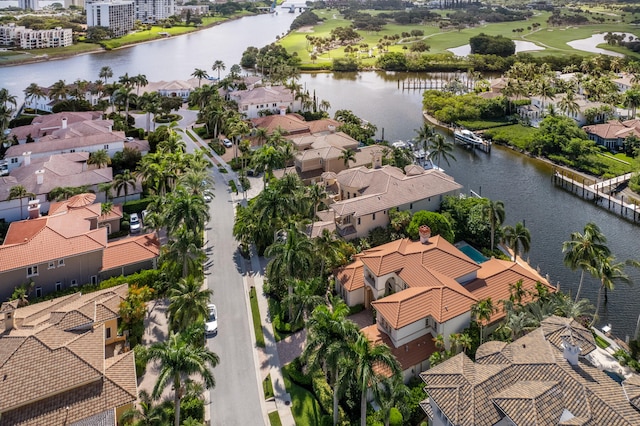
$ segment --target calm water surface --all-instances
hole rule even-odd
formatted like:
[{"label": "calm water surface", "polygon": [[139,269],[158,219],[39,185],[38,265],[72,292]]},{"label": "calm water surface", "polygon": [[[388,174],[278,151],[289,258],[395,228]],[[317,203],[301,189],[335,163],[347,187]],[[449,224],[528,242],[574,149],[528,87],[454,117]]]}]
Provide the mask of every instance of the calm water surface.
[{"label": "calm water surface", "polygon": [[[562,263],[561,245],[573,231],[581,231],[588,221],[597,223],[608,238],[611,249],[619,259],[640,258],[638,247],[639,228],[552,185],[551,168],[547,165],[496,146],[489,155],[470,151],[457,147],[455,153],[457,161],[442,167],[468,190],[472,189],[489,198],[501,200],[505,203],[507,225],[523,220],[532,233],[530,261],[533,266],[538,266],[543,274],[549,274],[552,283],[560,282],[563,290],[576,291],[580,273],[568,270]],[[22,92],[32,81],[47,86],[60,79],[71,82],[78,78],[96,80],[101,66],[111,65],[115,77],[125,74],[145,74],[149,81],[185,79],[197,68],[209,70],[214,60],[222,60],[228,67],[239,62],[243,51],[249,46],[261,47],[272,42],[286,31],[295,15],[281,12],[277,15],[266,15],[244,18],[193,34],[104,53],[87,55],[56,61],[0,69],[0,85],[21,98]],[[421,111],[421,93],[417,91],[403,91],[398,88],[398,79],[425,76],[388,73],[365,72],[337,74],[323,73],[302,75],[300,82],[319,99],[329,100],[332,114],[339,109],[347,109],[378,126],[378,138],[383,137],[389,141],[412,138],[423,122]],[[601,323],[611,323],[615,333],[622,337],[633,333],[640,310],[640,272],[629,270],[636,283],[635,287],[620,285],[610,295],[608,305]],[[582,294],[595,302],[598,282],[587,277]]]}]

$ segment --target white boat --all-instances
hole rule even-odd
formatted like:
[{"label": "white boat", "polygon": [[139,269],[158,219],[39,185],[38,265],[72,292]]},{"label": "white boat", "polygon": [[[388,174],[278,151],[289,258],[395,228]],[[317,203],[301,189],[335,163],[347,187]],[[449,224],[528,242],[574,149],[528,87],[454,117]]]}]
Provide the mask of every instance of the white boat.
[{"label": "white boat", "polygon": [[470,145],[484,145],[486,142],[480,137],[475,134],[469,130],[466,129],[454,130],[454,138],[457,142]]}]

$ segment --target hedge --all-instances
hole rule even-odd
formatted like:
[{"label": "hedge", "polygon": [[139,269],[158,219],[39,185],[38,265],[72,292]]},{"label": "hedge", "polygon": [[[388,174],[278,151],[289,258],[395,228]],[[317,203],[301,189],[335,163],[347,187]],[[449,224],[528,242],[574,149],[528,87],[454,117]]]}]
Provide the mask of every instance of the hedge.
[{"label": "hedge", "polygon": [[128,201],[123,206],[123,212],[128,214],[135,213],[139,213],[144,210],[145,210],[148,205],[151,201],[151,198],[141,198],[143,199]]},{"label": "hedge", "polygon": [[[323,371],[319,369],[319,370],[312,374],[312,386],[314,394],[321,407],[326,413],[331,414],[333,413],[333,391],[327,382]],[[339,410],[339,419],[345,419],[345,414],[342,408],[338,406]]]},{"label": "hedge", "polygon": [[303,373],[300,358],[296,358],[290,363],[282,367],[282,369],[289,377],[293,382],[299,385],[308,389],[311,389],[312,379],[310,375]]}]

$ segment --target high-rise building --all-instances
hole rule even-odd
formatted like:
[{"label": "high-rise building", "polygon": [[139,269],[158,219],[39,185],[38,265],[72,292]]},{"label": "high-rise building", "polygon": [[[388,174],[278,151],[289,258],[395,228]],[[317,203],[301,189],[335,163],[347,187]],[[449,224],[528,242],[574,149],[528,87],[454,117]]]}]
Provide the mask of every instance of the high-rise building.
[{"label": "high-rise building", "polygon": [[154,23],[161,19],[165,19],[175,14],[175,0],[135,0],[136,10],[136,19],[141,21],[144,23]]},{"label": "high-rise building", "polygon": [[65,29],[58,27],[53,29],[37,30],[29,29],[22,26],[16,26],[13,22],[5,25],[0,25],[0,45],[7,46],[18,46],[22,49],[35,49],[42,48],[63,47],[72,45],[72,29],[69,28]]},{"label": "high-rise building", "polygon": [[109,28],[112,32],[113,37],[120,37],[126,34],[134,28],[135,14],[135,6],[133,1],[115,0],[105,1],[86,2],[85,7],[87,15],[87,26],[90,27],[100,26]]},{"label": "high-rise building", "polygon": [[38,0],[19,0],[18,2],[18,6],[19,8],[27,10],[27,9],[34,10],[39,10],[40,8]]}]

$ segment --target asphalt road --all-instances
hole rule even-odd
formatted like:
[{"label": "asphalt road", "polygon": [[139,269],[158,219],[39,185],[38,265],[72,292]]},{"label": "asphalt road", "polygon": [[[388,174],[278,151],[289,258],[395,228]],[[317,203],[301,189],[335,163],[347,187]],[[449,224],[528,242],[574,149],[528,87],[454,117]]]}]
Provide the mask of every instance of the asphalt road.
[{"label": "asphalt road", "polygon": [[214,371],[216,386],[211,392],[211,424],[228,426],[239,425],[264,425],[264,420],[261,405],[262,394],[258,384],[254,358],[254,341],[249,326],[248,306],[249,300],[243,284],[242,269],[244,262],[237,249],[237,243],[232,235],[234,207],[228,187],[220,173],[215,169],[215,198],[209,203],[211,218],[206,230],[206,242],[208,261],[205,265],[205,271],[208,287],[214,291],[213,300],[217,307],[218,315],[218,334],[208,338],[208,347],[220,356],[220,362]]}]

